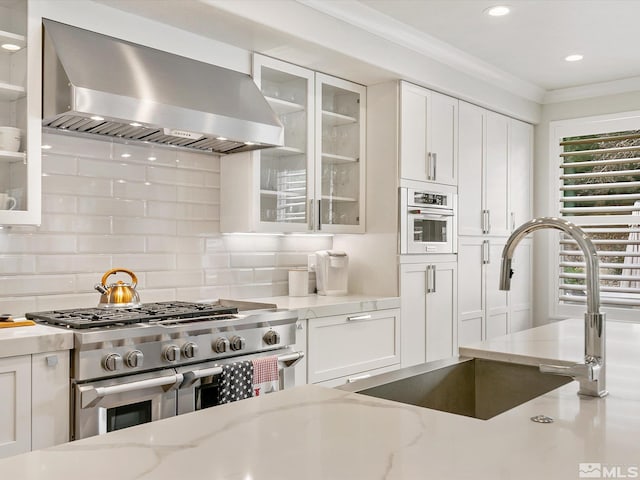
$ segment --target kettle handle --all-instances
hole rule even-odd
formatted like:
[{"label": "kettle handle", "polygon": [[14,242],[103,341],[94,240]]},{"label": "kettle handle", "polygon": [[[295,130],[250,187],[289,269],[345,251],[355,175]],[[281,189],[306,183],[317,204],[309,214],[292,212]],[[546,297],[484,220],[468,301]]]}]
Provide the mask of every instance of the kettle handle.
[{"label": "kettle handle", "polygon": [[115,273],[120,272],[128,274],[130,276],[132,280],[133,287],[134,289],[137,285],[137,278],[135,274],[131,271],[127,269],[121,268],[115,268],[106,272],[103,276],[101,280],[101,285],[106,285],[107,278],[111,275]]}]

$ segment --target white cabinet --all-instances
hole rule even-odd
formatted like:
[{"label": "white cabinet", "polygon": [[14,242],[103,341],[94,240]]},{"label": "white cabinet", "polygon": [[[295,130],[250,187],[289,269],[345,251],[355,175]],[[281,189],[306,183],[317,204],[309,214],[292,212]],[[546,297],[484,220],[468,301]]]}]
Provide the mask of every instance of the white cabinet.
[{"label": "white cabinet", "polygon": [[477,237],[460,237],[458,245],[458,265],[461,273],[458,277],[458,332],[460,345],[466,345],[531,327],[531,240],[524,240],[519,244],[514,255],[513,264],[518,273],[513,278],[512,289],[508,292],[499,290],[499,283],[502,251],[505,243],[503,239]]},{"label": "white cabinet", "polygon": [[31,417],[30,413],[31,397],[31,355],[25,355],[13,357],[0,358],[0,413],[0,458],[31,451]]},{"label": "white cabinet", "polygon": [[459,113],[459,162],[460,166],[458,206],[459,207],[458,230],[459,235],[475,235],[508,236],[517,226],[531,218],[532,138],[533,126],[464,102],[460,102]]},{"label": "white cabinet", "polygon": [[450,357],[457,352],[457,262],[447,262],[443,263],[433,263],[401,264],[400,289],[402,318],[401,331],[401,345],[402,367]]},{"label": "white cabinet", "polygon": [[0,458],[64,443],[69,441],[69,418],[70,410],[69,371],[70,359],[68,350],[0,358],[0,424]]},{"label": "white cabinet", "polygon": [[9,145],[0,145],[0,195],[12,197],[0,204],[0,225],[13,224],[40,224],[41,211],[41,177],[40,152],[41,144],[40,103],[41,94],[40,89],[40,47],[41,27],[39,19],[28,15],[28,0],[17,0],[12,2],[0,2],[0,49],[0,127],[9,127],[19,129],[21,139],[16,150]]},{"label": "white cabinet", "polygon": [[70,355],[68,350],[41,353],[32,355],[32,399],[31,403],[32,435],[31,449],[35,450],[69,442],[70,386],[69,381]]},{"label": "white cabinet", "polygon": [[307,358],[308,360],[308,383],[319,383],[346,377],[355,377],[370,371],[389,367],[398,368],[400,364],[400,309],[389,309],[310,319],[308,326]]},{"label": "white cabinet", "polygon": [[309,320],[303,319],[296,321],[296,342],[294,346],[295,351],[300,351],[305,353],[305,356],[294,366],[295,372],[295,386],[298,386],[307,384],[307,369],[308,347],[307,343],[308,321]]},{"label": "white cabinet", "polygon": [[221,160],[221,230],[225,232],[291,232],[324,231],[334,233],[364,233],[365,183],[365,131],[366,87],[334,78],[274,59],[255,54],[253,66],[254,79],[284,126],[284,146],[230,156]]},{"label": "white cabinet", "polygon": [[405,82],[400,82],[400,178],[411,180],[433,182],[452,185],[457,185],[457,162],[458,100]]}]

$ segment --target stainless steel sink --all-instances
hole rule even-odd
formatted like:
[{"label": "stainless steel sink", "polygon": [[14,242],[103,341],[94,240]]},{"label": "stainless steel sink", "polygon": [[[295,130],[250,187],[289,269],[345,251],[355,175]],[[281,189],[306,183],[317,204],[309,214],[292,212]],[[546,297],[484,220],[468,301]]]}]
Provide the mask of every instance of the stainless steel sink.
[{"label": "stainless steel sink", "polygon": [[460,357],[449,360],[433,362],[406,368],[364,379],[339,387],[339,389],[413,405],[486,420],[572,381],[570,378],[540,373],[538,367],[473,358]]}]

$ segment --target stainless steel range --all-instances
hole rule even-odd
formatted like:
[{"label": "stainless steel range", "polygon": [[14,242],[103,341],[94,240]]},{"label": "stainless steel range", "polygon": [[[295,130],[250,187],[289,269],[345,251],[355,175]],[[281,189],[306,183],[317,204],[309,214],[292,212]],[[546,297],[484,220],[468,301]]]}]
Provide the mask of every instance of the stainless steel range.
[{"label": "stainless steel range", "polygon": [[71,365],[72,415],[72,439],[78,439],[218,405],[218,379],[225,365],[246,360],[276,356],[278,361],[278,389],[294,386],[294,366],[305,354],[294,350],[297,313],[278,309],[276,305],[221,300],[213,304],[178,302],[165,302],[145,304],[135,308],[103,309],[99,308],[27,313],[26,317],[37,322],[74,330],[74,347]]}]

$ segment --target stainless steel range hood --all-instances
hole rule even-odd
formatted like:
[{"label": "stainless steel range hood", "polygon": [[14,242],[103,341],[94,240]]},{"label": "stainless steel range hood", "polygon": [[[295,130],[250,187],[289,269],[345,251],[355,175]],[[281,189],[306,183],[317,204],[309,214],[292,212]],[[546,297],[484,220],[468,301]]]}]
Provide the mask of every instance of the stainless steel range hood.
[{"label": "stainless steel range hood", "polygon": [[257,87],[248,75],[49,20],[43,19],[44,29],[43,70],[43,126],[73,132],[187,148],[216,153],[233,153],[275,146],[283,144],[283,129],[277,117]]}]

